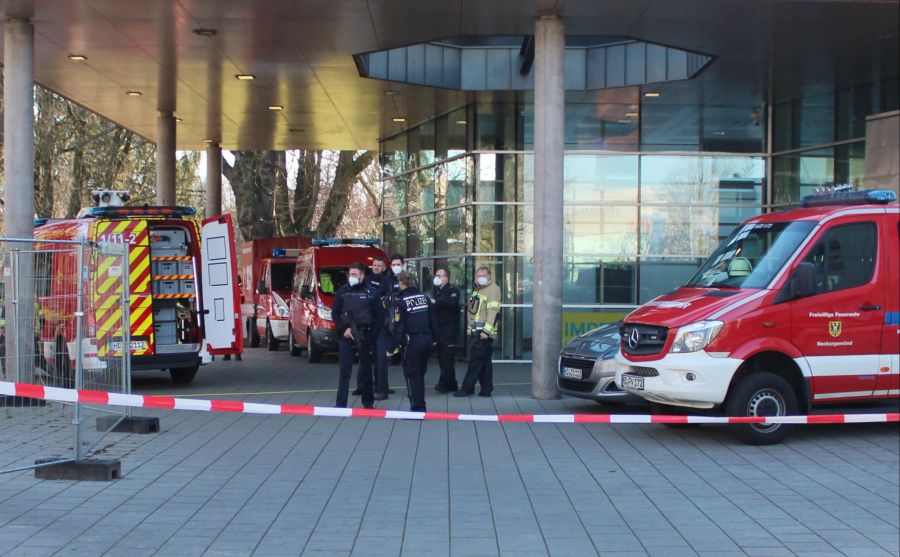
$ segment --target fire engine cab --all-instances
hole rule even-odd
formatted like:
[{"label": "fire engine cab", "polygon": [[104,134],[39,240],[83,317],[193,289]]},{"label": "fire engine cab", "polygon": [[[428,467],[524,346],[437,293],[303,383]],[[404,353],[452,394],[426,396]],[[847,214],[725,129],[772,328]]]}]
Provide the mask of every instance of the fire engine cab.
[{"label": "fire engine cab", "polygon": [[[233,228],[230,214],[204,220],[199,226],[192,207],[128,207],[121,204],[128,197],[122,192],[94,192],[100,206],[83,209],[76,219],[47,220],[35,224],[34,239],[88,241],[98,244],[100,249],[91,252],[85,275],[86,344],[95,347],[98,359],[121,357],[123,348],[121,292],[110,291],[108,277],[125,276],[129,298],[131,370],[168,370],[174,382],[184,384],[192,382],[200,365],[210,362],[214,354],[233,354],[241,351],[236,263]],[[74,366],[75,329],[70,312],[44,311],[41,338],[44,357],[50,367],[64,367],[56,372],[63,381]],[[72,293],[65,285],[77,282],[77,264],[72,252],[55,251],[45,259],[48,292],[38,296],[38,304],[56,300]],[[122,255],[104,255],[103,244],[128,244],[127,271],[121,268]],[[52,244],[41,244],[37,242],[37,249],[52,250]]]},{"label": "fire engine cab", "polygon": [[[900,209],[891,190],[829,192],[804,198],[801,207],[751,218],[734,230],[684,286],[654,299],[627,316],[621,328],[621,349],[617,358],[616,385],[657,404],[661,413],[673,413],[673,408],[712,409],[730,416],[781,416],[808,412],[815,404],[900,398]],[[787,424],[741,424],[733,426],[744,441],[755,444],[779,443],[793,426]]]}]

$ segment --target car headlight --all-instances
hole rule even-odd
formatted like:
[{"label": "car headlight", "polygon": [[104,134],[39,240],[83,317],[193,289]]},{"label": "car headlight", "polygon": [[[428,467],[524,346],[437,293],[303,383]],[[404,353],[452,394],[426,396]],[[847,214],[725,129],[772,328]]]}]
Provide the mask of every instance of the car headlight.
[{"label": "car headlight", "polygon": [[331,308],[320,303],[317,306],[317,312],[319,317],[323,319],[330,320],[332,319],[332,315]]},{"label": "car headlight", "polygon": [[282,305],[276,305],[274,309],[276,316],[282,317],[286,318],[289,317],[289,307]]},{"label": "car headlight", "polygon": [[720,321],[701,321],[681,327],[678,329],[670,351],[673,353],[686,353],[695,352],[703,349],[716,338],[723,327],[724,323]]}]

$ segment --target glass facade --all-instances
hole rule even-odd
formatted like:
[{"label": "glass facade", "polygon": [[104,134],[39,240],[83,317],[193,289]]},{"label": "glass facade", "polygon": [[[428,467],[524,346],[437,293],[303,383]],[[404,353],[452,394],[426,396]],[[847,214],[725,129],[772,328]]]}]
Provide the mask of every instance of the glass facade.
[{"label": "glass facade", "polygon": [[[795,201],[818,185],[859,181],[863,173],[865,114],[897,107],[896,80],[819,98],[775,105],[771,137],[767,137],[767,116],[758,105],[703,106],[645,99],[635,87],[567,97],[565,121],[563,327],[564,339],[624,316],[633,308],[685,282],[737,224],[754,215]],[[449,267],[452,282],[471,294],[474,268],[488,264],[502,293],[501,331],[495,360],[526,360],[531,358],[534,157],[533,152],[533,105],[527,92],[516,102],[475,102],[382,141],[384,181],[382,205],[383,240],[388,251],[406,254],[426,286],[437,266]]]}]

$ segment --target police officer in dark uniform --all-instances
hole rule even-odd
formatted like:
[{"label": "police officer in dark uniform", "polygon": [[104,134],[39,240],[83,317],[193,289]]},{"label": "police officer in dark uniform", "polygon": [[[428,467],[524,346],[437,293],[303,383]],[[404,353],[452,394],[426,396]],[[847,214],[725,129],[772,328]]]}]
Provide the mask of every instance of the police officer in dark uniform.
[{"label": "police officer in dark uniform", "polygon": [[434,286],[433,299],[437,328],[436,337],[440,376],[434,388],[437,392],[444,393],[454,392],[458,390],[458,385],[455,373],[455,360],[456,344],[459,337],[460,321],[460,293],[458,289],[449,283],[449,270],[443,267],[438,267],[435,272],[433,282]]},{"label": "police officer in dark uniform", "polygon": [[416,412],[425,412],[425,376],[429,354],[434,338],[436,327],[431,301],[418,290],[414,275],[408,271],[402,271],[398,278],[401,291],[396,302],[396,308],[392,330],[392,343],[384,353],[385,357],[398,347],[402,347],[402,363],[410,404],[410,410]]},{"label": "police officer in dark uniform", "polygon": [[380,280],[380,291],[384,320],[384,326],[380,331],[377,338],[375,365],[375,400],[386,400],[391,392],[388,382],[388,367],[391,356],[387,356],[387,351],[392,342],[390,329],[395,311],[395,304],[400,292],[398,276],[403,270],[404,258],[398,254],[391,255],[390,268]]},{"label": "police officer in dark uniform", "polygon": [[380,313],[378,293],[364,284],[365,266],[359,262],[351,264],[348,273],[348,283],[337,290],[332,309],[332,314],[339,337],[339,357],[340,375],[336,403],[336,407],[346,407],[355,348],[358,352],[359,362],[358,374],[362,377],[362,402],[364,407],[372,409],[374,402],[372,364],[375,341],[373,330],[376,320]]},{"label": "police officer in dark uniform", "polygon": [[[385,256],[375,256],[371,265],[372,273],[366,276],[365,283],[369,288],[377,293],[380,299],[382,284],[389,280],[388,261]],[[378,307],[378,311],[373,328],[373,338],[377,340],[380,336],[385,324],[384,306],[379,302]],[[363,388],[363,378],[362,374],[357,374],[357,387],[352,394],[358,396],[362,394]],[[378,361],[380,352],[375,352],[375,361]],[[376,378],[377,376],[377,367],[376,369]]]}]

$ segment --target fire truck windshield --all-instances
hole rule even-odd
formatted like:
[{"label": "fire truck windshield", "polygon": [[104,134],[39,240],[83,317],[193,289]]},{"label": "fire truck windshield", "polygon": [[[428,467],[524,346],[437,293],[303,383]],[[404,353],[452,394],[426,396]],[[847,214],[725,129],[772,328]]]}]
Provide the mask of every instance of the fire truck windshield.
[{"label": "fire truck windshield", "polygon": [[295,262],[291,262],[289,263],[272,263],[271,268],[271,289],[274,291],[287,291],[291,290],[295,268]]},{"label": "fire truck windshield", "polygon": [[751,223],[740,226],[717,249],[685,285],[689,287],[712,288],[765,288],[795,252],[800,244],[815,226],[815,222],[805,221],[795,222]]}]

